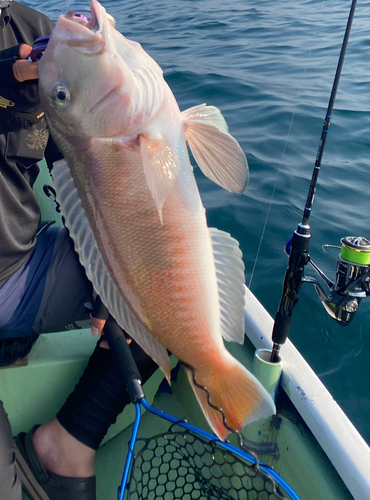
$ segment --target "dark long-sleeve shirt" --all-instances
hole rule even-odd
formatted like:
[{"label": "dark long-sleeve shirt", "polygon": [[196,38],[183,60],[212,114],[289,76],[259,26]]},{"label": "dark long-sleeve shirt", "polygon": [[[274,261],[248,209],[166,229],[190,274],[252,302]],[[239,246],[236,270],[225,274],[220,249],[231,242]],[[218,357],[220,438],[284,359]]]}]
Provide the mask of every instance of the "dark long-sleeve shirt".
[{"label": "dark long-sleeve shirt", "polygon": [[44,156],[49,137],[38,95],[38,80],[33,80],[20,83],[14,78],[12,64],[19,56],[19,44],[25,43],[31,46],[36,38],[49,35],[53,28],[53,22],[46,16],[26,6],[13,1],[10,7],[2,11],[0,19],[0,285],[14,273],[28,259],[35,245],[37,228],[40,220],[40,208],[32,189],[39,172],[38,163]]}]

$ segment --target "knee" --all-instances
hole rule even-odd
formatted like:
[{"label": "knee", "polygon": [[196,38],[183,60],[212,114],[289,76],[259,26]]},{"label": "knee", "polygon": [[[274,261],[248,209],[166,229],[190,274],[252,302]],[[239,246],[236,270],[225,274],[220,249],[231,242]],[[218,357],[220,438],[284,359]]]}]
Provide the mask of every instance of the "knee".
[{"label": "knee", "polygon": [[0,402],[0,498],[8,500],[21,500],[21,483],[17,475],[15,463],[15,445],[13,440],[9,422],[1,401]]},{"label": "knee", "polygon": [[22,492],[22,488],[21,483],[17,475],[15,463],[15,456],[14,449],[5,448],[0,448],[0,498],[10,500],[21,500]]}]

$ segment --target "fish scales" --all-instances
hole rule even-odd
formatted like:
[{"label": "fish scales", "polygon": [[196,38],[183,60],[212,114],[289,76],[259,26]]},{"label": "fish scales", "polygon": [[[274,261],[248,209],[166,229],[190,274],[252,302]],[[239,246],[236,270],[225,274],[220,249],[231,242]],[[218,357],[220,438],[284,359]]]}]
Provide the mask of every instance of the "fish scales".
[{"label": "fish scales", "polygon": [[[189,338],[197,343],[196,353],[202,346],[201,337],[211,335],[218,330],[219,314],[217,286],[212,251],[211,241],[205,220],[205,214],[191,169],[184,170],[163,209],[163,225],[160,220],[157,208],[146,185],[143,171],[138,164],[140,160],[138,153],[123,145],[118,152],[111,153],[111,148],[108,144],[100,153],[101,157],[94,155],[94,164],[90,171],[88,185],[78,187],[82,197],[87,199],[86,206],[89,223],[101,240],[99,247],[108,263],[112,276],[123,295],[127,295],[127,286],[140,303],[135,311],[140,320],[164,343],[169,350],[177,355],[179,336],[191,334]],[[182,352],[182,360],[191,366],[192,356],[185,358]],[[99,192],[99,196],[86,196],[86,191]],[[215,341],[222,347],[221,335],[215,335]],[[182,144],[182,156],[186,158],[185,144]]]}]

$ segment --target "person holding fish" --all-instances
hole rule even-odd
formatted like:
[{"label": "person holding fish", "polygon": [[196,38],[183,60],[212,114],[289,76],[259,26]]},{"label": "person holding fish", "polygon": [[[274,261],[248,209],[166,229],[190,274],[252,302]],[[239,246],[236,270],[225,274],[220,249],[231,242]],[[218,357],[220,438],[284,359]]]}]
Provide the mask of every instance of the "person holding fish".
[{"label": "person holding fish", "polygon": [[[40,209],[32,188],[39,172],[38,162],[45,156],[49,166],[63,157],[50,137],[38,96],[38,63],[28,60],[35,38],[50,35],[54,25],[46,16],[15,1],[0,1],[0,366],[10,365],[27,354],[40,333],[59,331],[91,320],[86,304],[93,302],[92,286],[87,278],[65,228],[40,227]],[[96,500],[94,456],[105,434],[125,405],[130,402],[124,383],[117,376],[118,368],[107,346],[100,339],[86,369],[75,389],[54,419],[18,436],[15,445],[5,411],[0,400],[0,499],[20,500],[22,486],[16,471],[16,461],[21,465],[23,486],[32,499],[44,499],[46,494],[50,500]],[[157,366],[136,343],[130,345],[144,381],[156,370]],[[92,318],[93,334],[100,335],[104,325],[104,320]]]},{"label": "person holding fish", "polygon": [[[202,104],[181,112],[159,66],[138,43],[127,39],[117,30],[101,4],[92,0],[87,18],[70,11],[59,17],[38,67],[40,106],[30,107],[36,118],[25,126],[22,120],[15,132],[24,134],[24,140],[30,149],[36,149],[28,133],[48,139],[41,125],[44,113],[49,130],[64,158],[58,159],[49,142],[44,154],[52,156],[54,185],[65,222],[89,281],[115,320],[137,343],[160,367],[169,381],[170,377],[169,351],[183,363],[194,392],[211,428],[221,440],[232,431],[241,431],[246,424],[272,414],[276,411],[272,398],[250,372],[229,353],[223,341],[244,343],[244,266],[238,242],[227,233],[208,226],[187,150],[189,146],[202,172],[217,184],[231,192],[242,193],[248,181],[248,166],[244,152],[229,132],[224,118],[217,108]],[[72,500],[80,487],[85,489],[78,499],[94,498],[93,455],[107,426],[122,408],[126,395],[114,365],[106,367],[110,352],[98,345],[80,382],[55,419],[17,439],[18,448],[40,480],[45,475],[48,483],[43,486],[52,500],[59,500],[58,491],[65,483],[69,485],[69,498],[63,492],[63,500]],[[71,292],[70,266],[79,267],[69,239],[63,230],[45,229],[36,239],[33,233],[25,239],[26,228],[30,232],[31,223],[24,224],[24,216],[39,221],[36,202],[30,190],[36,174],[35,159],[24,164],[27,158],[10,156],[4,147],[0,190],[0,203],[8,199],[16,207],[15,214],[6,206],[0,207],[0,213],[5,214],[1,235],[16,247],[11,253],[6,246],[3,254],[8,263],[0,272],[0,302],[10,296],[9,289],[23,292],[31,274],[33,283],[41,284],[40,302],[31,315],[22,315],[17,303],[11,318],[3,319],[0,334],[21,336],[25,329],[17,326],[28,320],[30,332],[50,331],[60,318],[44,312],[64,308],[62,280],[49,289],[48,276],[64,274]],[[23,56],[19,43],[31,44],[35,36],[43,36],[51,30],[40,17],[31,35],[19,36],[9,44],[4,35],[3,44],[12,52],[6,57]],[[16,115],[17,99],[0,80],[0,91],[9,114]],[[74,300],[77,310],[92,293],[88,282],[81,279],[80,301]],[[34,80],[18,81],[18,68],[9,79],[20,92],[35,84]],[[136,355],[143,380],[152,370],[145,356]],[[12,61],[19,66],[20,80],[35,70],[28,62]],[[33,293],[29,300],[22,295],[22,304],[33,304],[39,294]],[[60,253],[75,263],[61,266]],[[13,27],[4,21],[1,36]],[[42,274],[46,282],[37,277],[43,265],[45,270]],[[15,215],[19,215],[20,223],[14,228]],[[10,185],[17,193],[15,197],[9,193]],[[116,394],[116,407],[109,396]],[[62,457],[56,461],[57,451]]]},{"label": "person holding fish", "polygon": [[64,158],[55,162],[53,171],[55,188],[65,222],[86,273],[102,301],[120,326],[156,361],[169,381],[170,377],[169,351],[183,363],[194,392],[211,428],[220,439],[225,439],[231,431],[241,431],[246,424],[275,413],[275,406],[271,397],[254,376],[230,354],[223,341],[244,343],[244,266],[238,242],[229,234],[216,228],[209,228],[187,149],[190,148],[199,167],[206,176],[230,192],[242,194],[248,181],[248,167],[246,157],[238,142],[230,135],[227,124],[218,108],[203,104],[181,111],[160,67],[138,43],[128,39],[116,29],[103,6],[96,0],[91,0],[88,18],[77,17],[71,10],[59,17],[39,65],[39,84],[40,98],[50,131]]}]

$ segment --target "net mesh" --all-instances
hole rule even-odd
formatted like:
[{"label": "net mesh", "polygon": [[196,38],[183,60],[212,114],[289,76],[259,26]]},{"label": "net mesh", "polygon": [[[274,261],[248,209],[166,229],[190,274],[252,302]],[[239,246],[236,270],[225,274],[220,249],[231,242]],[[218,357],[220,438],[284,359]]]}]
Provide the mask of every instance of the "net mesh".
[{"label": "net mesh", "polygon": [[208,441],[188,430],[185,430],[174,424],[166,433],[147,439],[140,438],[136,442],[133,461],[125,499],[130,500],[172,500],[176,499],[189,500],[275,500],[283,498],[290,499],[291,497],[281,490],[273,479],[256,465],[222,447],[217,441]]}]

